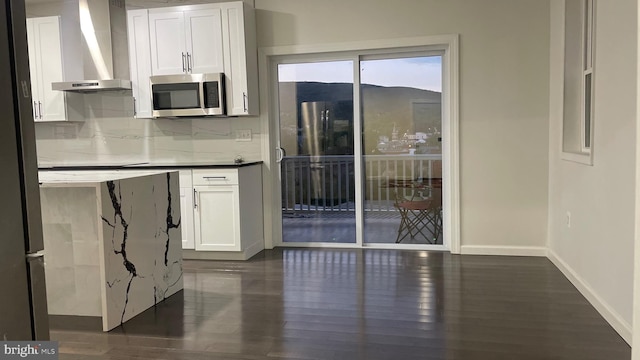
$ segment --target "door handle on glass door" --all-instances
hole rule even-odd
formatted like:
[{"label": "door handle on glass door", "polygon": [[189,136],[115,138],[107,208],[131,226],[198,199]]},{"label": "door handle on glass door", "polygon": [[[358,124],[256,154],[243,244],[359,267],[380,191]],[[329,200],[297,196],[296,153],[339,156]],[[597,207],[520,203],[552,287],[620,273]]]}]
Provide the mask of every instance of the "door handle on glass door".
[{"label": "door handle on glass door", "polygon": [[286,154],[284,149],[280,147],[277,147],[276,150],[276,162],[280,164]]}]

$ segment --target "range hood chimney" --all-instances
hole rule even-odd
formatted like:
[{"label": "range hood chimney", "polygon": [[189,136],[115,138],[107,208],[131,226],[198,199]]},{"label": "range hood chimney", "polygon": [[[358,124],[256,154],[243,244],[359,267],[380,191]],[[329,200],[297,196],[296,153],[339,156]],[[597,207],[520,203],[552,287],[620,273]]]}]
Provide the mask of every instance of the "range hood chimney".
[{"label": "range hood chimney", "polygon": [[53,90],[84,92],[89,92],[105,90],[122,90],[131,89],[131,82],[129,77],[125,0],[68,0],[64,2],[63,13],[61,17],[65,81],[52,83]]}]

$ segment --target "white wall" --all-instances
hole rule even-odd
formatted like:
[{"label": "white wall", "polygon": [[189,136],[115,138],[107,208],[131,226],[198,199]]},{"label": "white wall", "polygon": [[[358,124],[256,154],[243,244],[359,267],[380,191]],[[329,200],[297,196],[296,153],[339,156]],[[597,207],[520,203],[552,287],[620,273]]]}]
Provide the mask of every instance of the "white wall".
[{"label": "white wall", "polygon": [[[550,257],[626,340],[630,341],[632,314],[635,184],[636,109],[637,39],[637,6],[635,0],[597,1],[595,77],[594,152],[594,166],[588,166],[560,159],[562,132],[562,85],[563,49],[562,44],[563,2],[551,2],[551,61],[550,78],[549,239]],[[566,212],[571,211],[571,228],[566,225]]]},{"label": "white wall", "polygon": [[544,247],[546,239],[547,217],[548,145],[549,2],[537,0],[490,0],[476,1],[350,0],[303,1],[295,0],[256,0],[258,46],[304,45],[459,33],[460,37],[460,58],[461,232],[462,250],[491,251],[476,246],[525,247]]},{"label": "white wall", "polygon": [[[302,45],[460,33],[461,238],[463,247],[482,252],[483,245],[516,248],[545,246],[547,224],[548,144],[549,2],[537,0],[487,0],[479,1],[457,0],[392,1],[380,0],[337,0],[315,1],[283,0],[256,0],[258,46]],[[84,123],[77,125],[37,125],[38,150],[41,163],[56,164],[88,160],[102,163],[152,160],[184,162],[199,160],[231,158],[241,153],[248,159],[267,158],[260,144],[260,124],[256,118],[242,118],[207,120],[156,121],[132,119],[130,115],[99,114],[99,110]],[[232,130],[250,127],[257,135],[252,143],[235,143]],[[39,15],[37,5],[28,7],[29,15]],[[99,104],[102,100],[91,100],[88,106],[110,108]],[[121,109],[131,109],[127,103]]]}]

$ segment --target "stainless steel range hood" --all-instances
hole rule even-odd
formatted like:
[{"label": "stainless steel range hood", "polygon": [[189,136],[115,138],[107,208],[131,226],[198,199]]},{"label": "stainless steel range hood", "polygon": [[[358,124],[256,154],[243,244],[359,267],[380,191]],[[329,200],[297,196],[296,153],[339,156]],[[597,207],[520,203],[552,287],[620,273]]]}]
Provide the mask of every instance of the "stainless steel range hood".
[{"label": "stainless steel range hood", "polygon": [[131,82],[129,78],[128,52],[126,26],[126,13],[124,0],[74,0],[65,2],[64,12],[61,17],[64,67],[65,71],[65,81],[52,83],[52,90],[84,92],[131,89]]}]

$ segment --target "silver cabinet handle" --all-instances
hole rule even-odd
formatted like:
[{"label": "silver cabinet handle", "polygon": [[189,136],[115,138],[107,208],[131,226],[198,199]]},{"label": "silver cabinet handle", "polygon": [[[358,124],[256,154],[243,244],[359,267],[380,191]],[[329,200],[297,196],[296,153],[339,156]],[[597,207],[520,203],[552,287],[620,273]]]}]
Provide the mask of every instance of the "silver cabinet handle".
[{"label": "silver cabinet handle", "polygon": [[38,110],[37,103],[35,100],[33,103],[34,114],[34,118],[37,119],[39,118],[38,114]]},{"label": "silver cabinet handle", "polygon": [[194,203],[194,209],[197,209],[198,205],[197,204],[197,191],[198,190],[194,189],[193,197]]},{"label": "silver cabinet handle", "polygon": [[40,119],[44,118],[43,117],[42,106],[41,106],[42,104],[39,100],[38,102],[38,106]]},{"label": "silver cabinet handle", "polygon": [[248,103],[248,98],[245,91],[244,93],[243,91],[243,108],[244,112],[247,112],[247,106],[248,108],[247,101]]},{"label": "silver cabinet handle", "polygon": [[222,180],[226,179],[226,176],[204,176],[203,178],[207,180]]},{"label": "silver cabinet handle", "polygon": [[192,70],[192,57],[190,53],[188,51],[187,53],[187,68],[188,72],[191,72]]},{"label": "silver cabinet handle", "polygon": [[133,116],[135,117],[137,115],[136,104],[136,99],[137,98],[133,97]]},{"label": "silver cabinet handle", "polygon": [[186,53],[182,52],[182,64],[183,72],[186,72],[185,59],[185,54]]}]

